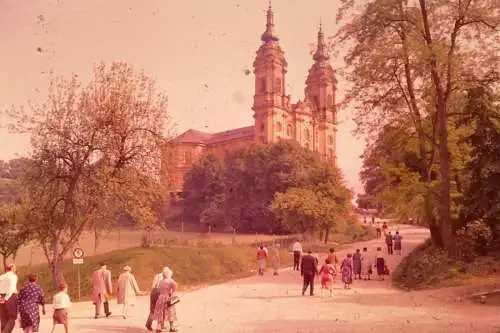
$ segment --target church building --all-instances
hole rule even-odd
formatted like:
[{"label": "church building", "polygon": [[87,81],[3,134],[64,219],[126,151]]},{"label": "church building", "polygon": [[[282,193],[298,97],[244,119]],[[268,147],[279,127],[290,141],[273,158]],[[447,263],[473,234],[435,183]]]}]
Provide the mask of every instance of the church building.
[{"label": "church building", "polygon": [[169,165],[164,167],[169,179],[171,192],[178,193],[182,191],[184,176],[205,153],[212,153],[222,159],[226,154],[245,147],[256,141],[264,143],[272,143],[282,140],[293,140],[301,145],[318,153],[321,158],[336,163],[336,111],[335,104],[336,80],[335,73],[329,62],[329,57],[321,25],[317,35],[317,43],[312,65],[307,76],[304,99],[291,104],[291,96],[286,93],[286,76],[288,64],[275,31],[274,15],[270,5],[267,11],[266,31],[261,35],[262,43],[257,52],[253,64],[255,79],[255,91],[252,109],[255,124],[249,126],[216,133],[207,133],[190,129],[170,141],[170,151]]}]

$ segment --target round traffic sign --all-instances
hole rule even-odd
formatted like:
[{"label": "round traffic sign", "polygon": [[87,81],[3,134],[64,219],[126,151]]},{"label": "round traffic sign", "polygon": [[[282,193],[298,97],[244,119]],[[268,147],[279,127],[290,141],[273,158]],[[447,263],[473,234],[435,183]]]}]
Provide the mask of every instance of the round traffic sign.
[{"label": "round traffic sign", "polygon": [[82,248],[75,248],[73,251],[73,257],[77,259],[79,259],[83,258],[84,254],[84,252]]}]

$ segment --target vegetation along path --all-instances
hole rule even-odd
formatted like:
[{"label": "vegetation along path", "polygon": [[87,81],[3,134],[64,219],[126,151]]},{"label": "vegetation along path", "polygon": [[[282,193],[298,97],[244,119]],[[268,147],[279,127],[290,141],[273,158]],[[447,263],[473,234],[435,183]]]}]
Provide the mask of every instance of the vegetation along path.
[{"label": "vegetation along path", "polygon": [[[352,290],[344,290],[337,280],[335,285],[334,296],[321,298],[318,291],[314,297],[300,295],[301,275],[287,268],[282,271],[279,277],[274,277],[268,273],[263,277],[255,276],[205,288],[183,294],[177,309],[181,332],[216,332],[220,333],[251,332],[301,332],[305,333],[334,332],[448,332],[500,332],[499,308],[474,304],[467,301],[459,301],[454,295],[453,289],[443,289],[436,291],[405,292],[392,288],[390,281],[355,281]],[[139,297],[137,305],[129,311],[129,318],[125,320],[119,316],[120,308],[112,301],[113,314],[110,318],[94,320],[90,318],[93,311],[90,303],[86,302],[75,304],[71,313],[72,332],[98,332],[105,331],[133,333],[138,332],[145,332],[144,323],[148,309],[148,297]],[[429,236],[427,230],[411,227],[400,227],[404,238],[404,249],[406,253]],[[372,250],[380,245],[380,240],[352,244],[351,248],[339,252],[339,256],[343,257],[347,251],[366,246]],[[390,269],[394,268],[402,257],[393,256],[388,259]],[[42,327],[48,327],[50,323],[50,316],[46,315],[42,320]]]}]

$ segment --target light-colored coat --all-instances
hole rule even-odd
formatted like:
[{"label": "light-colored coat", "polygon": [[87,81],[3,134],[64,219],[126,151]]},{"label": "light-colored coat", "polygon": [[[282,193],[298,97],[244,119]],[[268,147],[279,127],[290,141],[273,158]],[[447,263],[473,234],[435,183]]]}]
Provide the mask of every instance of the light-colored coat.
[{"label": "light-colored coat", "polygon": [[105,268],[101,268],[93,272],[92,281],[93,292],[92,295],[92,300],[94,304],[100,304],[100,302],[106,301],[108,297],[112,292],[111,272]]},{"label": "light-colored coat", "polygon": [[123,272],[119,277],[117,284],[117,304],[134,304],[135,302],[136,295],[141,293],[134,275],[129,272]]}]

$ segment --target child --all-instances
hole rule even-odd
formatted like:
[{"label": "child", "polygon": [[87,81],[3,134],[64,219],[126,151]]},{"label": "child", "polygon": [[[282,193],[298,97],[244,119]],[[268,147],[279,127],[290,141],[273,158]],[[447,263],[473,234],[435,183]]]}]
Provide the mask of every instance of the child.
[{"label": "child", "polygon": [[333,295],[333,283],[334,277],[336,274],[335,266],[331,264],[331,261],[328,257],[325,261],[325,263],[320,270],[321,284],[321,296],[323,297],[325,288],[326,290],[328,288],[330,297]]},{"label": "child", "polygon": [[379,247],[377,248],[376,257],[376,261],[375,265],[377,273],[378,276],[380,280],[384,280],[384,275],[386,275],[387,268],[381,247]]},{"label": "child", "polygon": [[53,321],[53,325],[51,333],[54,333],[57,324],[62,324],[64,327],[66,333],[68,333],[68,315],[67,311],[71,306],[71,301],[69,296],[67,293],[67,287],[66,283],[62,282],[59,286],[59,292],[53,296],[53,302],[54,308]]}]

